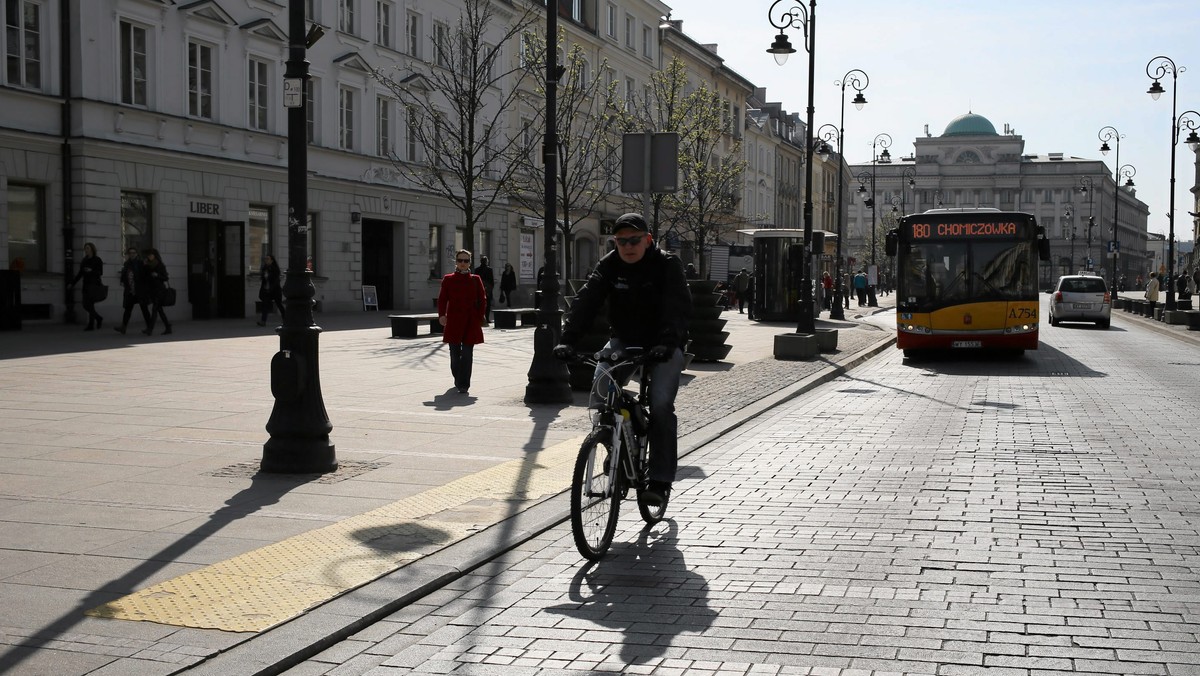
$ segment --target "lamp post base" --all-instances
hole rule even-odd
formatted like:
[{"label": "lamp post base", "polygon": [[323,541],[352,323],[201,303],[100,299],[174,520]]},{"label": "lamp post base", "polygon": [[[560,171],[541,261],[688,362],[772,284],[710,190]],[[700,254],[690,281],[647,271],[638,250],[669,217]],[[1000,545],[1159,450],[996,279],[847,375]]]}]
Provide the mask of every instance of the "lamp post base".
[{"label": "lamp post base", "polygon": [[[534,356],[528,374],[528,382],[524,399],[525,404],[568,404],[573,402],[573,395],[569,381],[569,375],[565,364],[554,357],[553,351],[559,332],[548,323],[539,323],[534,334]],[[560,317],[560,313],[555,313],[556,320]]]}]

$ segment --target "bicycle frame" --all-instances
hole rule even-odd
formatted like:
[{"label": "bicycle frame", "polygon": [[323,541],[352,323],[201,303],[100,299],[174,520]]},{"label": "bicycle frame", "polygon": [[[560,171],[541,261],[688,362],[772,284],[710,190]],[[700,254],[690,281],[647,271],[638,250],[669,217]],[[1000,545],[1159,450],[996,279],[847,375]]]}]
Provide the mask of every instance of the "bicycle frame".
[{"label": "bicycle frame", "polygon": [[[591,359],[587,360],[599,369],[593,383],[591,395],[603,402],[593,418],[593,428],[606,424],[612,424],[612,436],[610,464],[607,474],[617,476],[621,471],[626,481],[624,488],[637,484],[642,480],[644,443],[639,439],[640,435],[635,432],[630,417],[635,414],[631,407],[645,405],[647,385],[644,364],[639,360],[626,359],[615,362]],[[635,367],[629,378],[638,378],[639,390],[637,395],[626,393],[616,372],[630,366]],[[622,453],[622,449],[629,449],[629,458]]]}]

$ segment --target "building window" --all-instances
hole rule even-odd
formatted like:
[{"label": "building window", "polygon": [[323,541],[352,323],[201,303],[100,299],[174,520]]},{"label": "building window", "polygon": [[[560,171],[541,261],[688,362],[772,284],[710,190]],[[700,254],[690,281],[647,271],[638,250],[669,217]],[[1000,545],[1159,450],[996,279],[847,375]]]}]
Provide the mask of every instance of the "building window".
[{"label": "building window", "polygon": [[407,53],[415,58],[420,58],[421,54],[420,43],[420,16],[412,12],[408,12],[406,18],[405,37],[406,35],[406,49]]},{"label": "building window", "polygon": [[354,124],[355,92],[351,89],[342,86],[339,90],[339,147],[344,150],[354,150]]},{"label": "building window", "polygon": [[618,27],[617,28],[618,16],[617,7],[613,4],[607,4],[606,13],[606,31],[609,38],[616,40]]},{"label": "building window", "polygon": [[151,213],[152,201],[151,194],[121,191],[121,227],[122,251],[132,248],[142,251],[149,248],[153,245],[151,226],[152,222]]},{"label": "building window", "polygon": [[475,256],[476,261],[479,261],[482,257],[486,256],[490,259],[492,257],[493,245],[493,230],[479,229],[479,246]]},{"label": "building window", "polygon": [[318,232],[318,225],[319,221],[317,212],[309,211],[306,216],[307,229],[306,230],[306,244],[307,250],[306,271],[314,274],[317,272],[318,248],[319,241]]},{"label": "building window", "polygon": [[355,34],[355,0],[338,0],[338,29],[343,32],[351,34]]},{"label": "building window", "polygon": [[8,268],[13,269],[42,272],[46,270],[46,232],[45,191],[42,187],[10,183],[7,190],[9,262]]},{"label": "building window", "polygon": [[442,235],[442,227],[435,225],[431,225],[429,233],[429,242],[428,257],[430,269],[430,279],[438,279],[442,277],[442,244],[443,240]]},{"label": "building window", "polygon": [[644,57],[651,58],[652,54],[652,32],[649,26],[643,25],[642,36],[642,52]]},{"label": "building window", "polygon": [[305,0],[304,5],[304,14],[306,21],[317,21],[317,8],[319,4],[319,0]]},{"label": "building window", "polygon": [[5,7],[6,75],[8,84],[35,89],[40,89],[42,85],[41,68],[42,59],[41,50],[41,19],[42,3],[29,0],[8,0]]},{"label": "building window", "polygon": [[635,27],[636,23],[635,18],[631,15],[626,15],[625,20],[625,45],[628,49],[633,50],[635,49]]},{"label": "building window", "polygon": [[625,108],[626,112],[632,112],[634,104],[634,99],[636,91],[636,84],[634,79],[627,77],[625,80]]},{"label": "building window", "polygon": [[249,60],[248,85],[248,126],[252,129],[267,131],[268,127],[268,104],[269,72],[267,62],[252,58]]},{"label": "building window", "polygon": [[213,71],[212,46],[195,42],[188,42],[188,111],[191,116],[206,119],[212,119],[212,114]]},{"label": "building window", "polygon": [[247,260],[246,270],[259,271],[264,255],[274,255],[271,246],[271,237],[272,207],[263,205],[250,205],[248,211],[249,231],[249,245],[246,250]]},{"label": "building window", "polygon": [[380,96],[377,100],[376,120],[377,138],[377,154],[382,157],[390,157],[393,153],[391,133],[393,102],[389,99]]},{"label": "building window", "polygon": [[409,162],[418,162],[418,138],[417,134],[418,114],[415,108],[408,106],[405,112],[406,135],[405,142],[405,159]]},{"label": "building window", "polygon": [[394,3],[387,0],[379,0],[377,3],[376,42],[381,46],[389,48],[393,48],[393,40],[392,36],[395,7]]},{"label": "building window", "polygon": [[449,27],[441,23],[435,23],[434,28],[434,45],[435,53],[434,55],[436,64],[443,67],[449,67],[451,58],[450,53],[451,44]]},{"label": "building window", "polygon": [[121,102],[125,104],[143,106],[147,105],[147,42],[146,29],[127,22],[121,21],[119,29],[120,34],[121,64],[120,82],[121,88]]}]

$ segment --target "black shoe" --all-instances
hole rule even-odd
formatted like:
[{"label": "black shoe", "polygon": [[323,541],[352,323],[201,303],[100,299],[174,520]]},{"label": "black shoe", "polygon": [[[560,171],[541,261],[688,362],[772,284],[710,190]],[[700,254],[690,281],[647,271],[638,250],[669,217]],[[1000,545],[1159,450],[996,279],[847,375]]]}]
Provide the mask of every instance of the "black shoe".
[{"label": "black shoe", "polygon": [[95,328],[91,325],[89,325],[84,328],[84,331],[93,331],[94,329]]},{"label": "black shoe", "polygon": [[172,329],[169,325],[164,328],[164,329],[161,334],[162,335],[168,335],[172,333]]},{"label": "black shoe", "polygon": [[142,334],[147,336],[151,336],[152,334],[152,330],[148,328],[141,331]]},{"label": "black shoe", "polygon": [[262,327],[266,325],[266,322],[264,321],[258,321],[256,322],[258,326]]},{"label": "black shoe", "polygon": [[102,328],[103,321],[103,317],[97,317],[96,324],[96,329],[98,329]]},{"label": "black shoe", "polygon": [[642,495],[643,501],[646,505],[656,508],[666,504],[669,500],[671,488],[671,483],[650,480]]},{"label": "black shoe", "polygon": [[466,387],[459,387],[458,386],[457,391],[462,394],[469,394],[469,389]]},{"label": "black shoe", "polygon": [[126,326],[122,325],[123,326],[113,327],[115,331],[123,335],[126,333]]}]

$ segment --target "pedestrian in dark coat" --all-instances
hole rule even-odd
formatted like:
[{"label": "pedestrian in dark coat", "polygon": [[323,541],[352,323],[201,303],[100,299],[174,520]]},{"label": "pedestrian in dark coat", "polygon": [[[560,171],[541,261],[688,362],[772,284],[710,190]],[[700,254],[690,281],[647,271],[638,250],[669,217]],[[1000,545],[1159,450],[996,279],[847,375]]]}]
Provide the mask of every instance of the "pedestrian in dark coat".
[{"label": "pedestrian in dark coat", "polygon": [[88,315],[88,321],[85,331],[91,331],[101,327],[103,319],[95,309],[95,305],[99,300],[99,294],[104,285],[102,281],[103,263],[96,253],[96,247],[89,242],[84,244],[84,257],[81,261],[79,270],[74,279],[69,285],[72,289],[82,278],[82,304]]},{"label": "pedestrian in dark coat", "polygon": [[443,327],[443,342],[449,345],[452,377],[459,393],[468,394],[471,381],[474,345],[484,342],[482,327],[486,320],[486,295],[483,283],[479,276],[471,272],[472,254],[466,250],[459,250],[456,255],[456,271],[443,277],[438,297],[439,322]]},{"label": "pedestrian in dark coat", "polygon": [[484,287],[486,296],[485,319],[490,319],[491,314],[492,300],[494,296],[495,280],[493,270],[489,264],[489,260],[487,256],[481,256],[480,265],[475,269],[474,273],[479,276]]},{"label": "pedestrian in dark coat", "polygon": [[142,262],[135,247],[129,247],[125,253],[125,259],[120,274],[120,283],[123,289],[123,315],[121,325],[113,328],[118,332],[125,335],[134,306],[139,307],[145,324],[148,328],[152,322],[146,300],[141,292],[139,286],[144,283],[142,269]]},{"label": "pedestrian in dark coat", "polygon": [[260,272],[260,284],[259,297],[262,307],[260,320],[256,323],[260,326],[265,326],[268,315],[273,305],[278,308],[281,320],[285,317],[285,309],[282,301],[281,272],[280,267],[272,255],[268,254],[263,257]]},{"label": "pedestrian in dark coat", "polygon": [[500,288],[500,301],[506,303],[508,308],[512,308],[512,294],[517,288],[517,281],[515,271],[511,263],[506,263],[501,277]]},{"label": "pedestrian in dark coat", "polygon": [[164,326],[162,335],[172,334],[172,326],[163,309],[162,300],[165,291],[169,285],[169,276],[166,269],[161,260],[157,249],[151,248],[144,251],[144,262],[142,268],[142,284],[139,285],[139,289],[145,288],[145,301],[153,305],[147,327],[142,333],[147,336],[152,335],[155,321],[160,317]]}]

